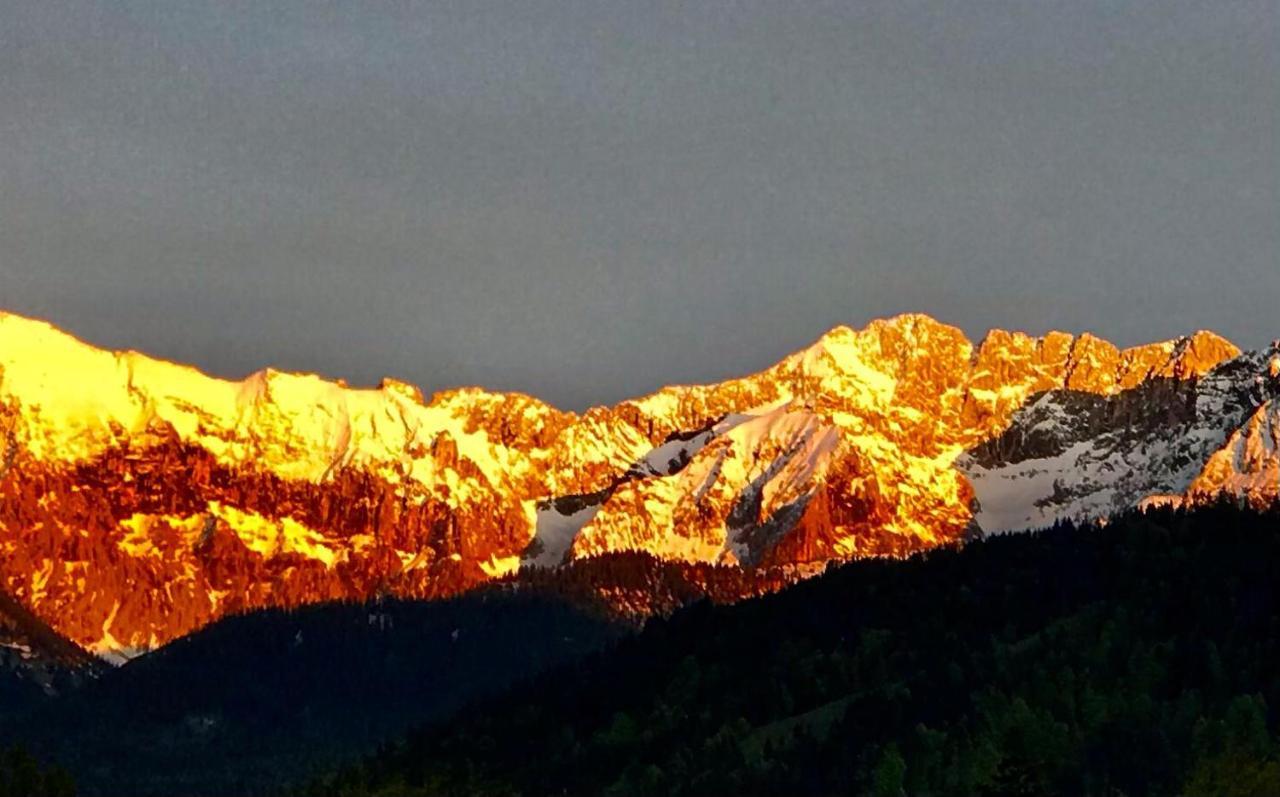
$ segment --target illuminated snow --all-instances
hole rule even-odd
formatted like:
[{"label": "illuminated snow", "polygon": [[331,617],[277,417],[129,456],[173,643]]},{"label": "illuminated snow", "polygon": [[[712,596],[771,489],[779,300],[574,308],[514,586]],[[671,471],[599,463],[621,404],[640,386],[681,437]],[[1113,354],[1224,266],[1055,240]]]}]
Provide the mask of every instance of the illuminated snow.
[{"label": "illuminated snow", "polygon": [[551,504],[538,510],[534,545],[535,555],[525,560],[525,564],[542,567],[554,566],[563,562],[575,538],[582,527],[594,518],[600,508],[598,505],[586,505],[571,513],[562,513]]}]

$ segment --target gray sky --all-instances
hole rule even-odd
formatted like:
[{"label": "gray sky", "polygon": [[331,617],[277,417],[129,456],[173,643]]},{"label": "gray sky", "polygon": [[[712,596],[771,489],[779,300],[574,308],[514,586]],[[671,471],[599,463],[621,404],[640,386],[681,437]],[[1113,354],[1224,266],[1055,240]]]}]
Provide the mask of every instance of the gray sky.
[{"label": "gray sky", "polygon": [[0,0],[0,308],[46,318],[100,345],[136,348],[235,377],[267,364],[371,383],[387,373],[436,389],[464,383],[531,392],[568,408],[618,399],[672,382],[715,380],[763,367],[834,326],[907,311],[926,311],[977,336],[989,327],[1090,329],[1125,345],[1209,327],[1252,347],[1280,336],[1280,189],[1276,2],[1191,2],[660,2],[246,2]]}]

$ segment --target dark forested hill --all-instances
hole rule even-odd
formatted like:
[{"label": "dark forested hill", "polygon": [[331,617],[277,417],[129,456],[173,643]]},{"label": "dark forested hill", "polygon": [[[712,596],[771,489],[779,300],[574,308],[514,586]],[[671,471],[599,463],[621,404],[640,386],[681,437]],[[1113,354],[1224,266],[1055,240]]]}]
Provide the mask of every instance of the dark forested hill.
[{"label": "dark forested hill", "polygon": [[483,587],[467,596],[436,603],[393,599],[260,612],[228,618],[112,671],[98,663],[88,677],[73,682],[56,701],[25,681],[9,680],[27,691],[0,705],[0,740],[20,744],[74,772],[84,794],[266,795],[375,750],[418,724],[440,718],[555,665],[577,658],[639,628],[642,618],[704,598],[726,602],[782,587],[787,575],[770,570],[665,562],[643,553],[605,555],[554,569],[532,569]]},{"label": "dark forested hill", "polygon": [[314,787],[314,795],[768,794],[981,795],[1280,795],[1280,743],[1276,736],[1280,691],[1280,514],[1217,506],[1186,514],[1169,511],[1125,515],[1104,526],[1062,526],[1037,534],[1005,536],[909,559],[854,562],[776,595],[722,608],[701,604],[649,625],[640,635],[464,713]]},{"label": "dark forested hill", "polygon": [[508,687],[520,679],[600,647],[621,632],[618,627],[548,598],[508,591],[437,602],[384,601],[367,604],[328,604],[288,611],[273,610],[229,618],[104,675],[80,691],[46,703],[41,710],[3,725],[2,734],[72,772],[83,795],[240,795],[270,793],[282,785],[366,753],[415,724],[446,716],[466,703]]},{"label": "dark forested hill", "polygon": [[7,594],[0,592],[0,727],[14,717],[49,698],[75,689],[94,678],[107,668],[100,660],[55,632]]}]

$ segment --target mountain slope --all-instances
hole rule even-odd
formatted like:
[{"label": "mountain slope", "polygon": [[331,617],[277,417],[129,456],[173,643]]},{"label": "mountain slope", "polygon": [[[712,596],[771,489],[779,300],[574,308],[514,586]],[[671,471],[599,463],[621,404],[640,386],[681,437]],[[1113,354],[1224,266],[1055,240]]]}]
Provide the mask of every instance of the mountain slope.
[{"label": "mountain slope", "polygon": [[[1104,396],[1061,389],[1041,394],[1018,412],[1009,428],[958,461],[959,468],[971,479],[980,504],[976,520],[988,532],[1043,526],[1064,518],[1102,517],[1151,500],[1181,502],[1184,492],[1201,502],[1225,493],[1268,503],[1276,494],[1275,447],[1255,438],[1270,433],[1265,419],[1279,383],[1271,373],[1273,354],[1253,353],[1237,356],[1197,379],[1151,378],[1130,389]],[[1241,446],[1251,450],[1250,462],[1236,464]]]},{"label": "mountain slope", "polygon": [[413,734],[405,742],[305,792],[311,797],[449,795],[902,795],[1252,795],[1280,794],[1280,733],[1274,708],[1280,704],[1280,594],[1273,575],[1280,564],[1280,515],[1226,504],[1186,513],[1167,510],[1120,515],[1104,526],[1062,525],[1041,533],[1000,536],[899,561],[855,561],[776,594],[729,606],[700,605],[655,622],[605,653],[550,673],[527,687]]},{"label": "mountain slope", "polygon": [[[390,593],[415,599],[447,596],[523,569],[630,550],[669,560],[779,569],[800,579],[832,560],[901,554],[1058,517],[1114,511],[1156,495],[1184,495],[1191,486],[1256,492],[1253,481],[1198,479],[1215,455],[1280,386],[1268,353],[1245,354],[1212,333],[1123,350],[1090,335],[991,333],[976,346],[958,330],[917,314],[872,323],[860,331],[840,327],[763,372],[713,385],[668,387],[651,395],[575,415],[522,395],[461,388],[426,398],[414,387],[389,379],[373,390],[268,369],[233,383],[139,354],[98,350],[42,322],[0,314],[0,584],[60,632],[101,653],[127,658],[232,612]],[[1266,483],[1266,465],[1248,466]]]}]

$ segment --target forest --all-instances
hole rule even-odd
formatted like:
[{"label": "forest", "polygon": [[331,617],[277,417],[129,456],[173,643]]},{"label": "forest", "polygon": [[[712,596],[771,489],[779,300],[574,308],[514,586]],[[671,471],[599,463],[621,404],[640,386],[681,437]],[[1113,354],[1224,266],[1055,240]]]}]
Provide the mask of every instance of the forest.
[{"label": "forest", "polygon": [[[28,773],[32,757],[70,772],[81,796],[238,797],[273,794],[340,763],[361,757],[420,723],[450,716],[476,698],[500,691],[533,674],[597,649],[623,631],[613,624],[531,593],[474,594],[443,601],[382,600],[370,603],[335,603],[233,616],[107,673],[73,692],[44,700],[0,722],[0,745],[22,746],[9,769]],[[61,790],[48,796],[65,797],[65,778],[56,770],[53,777]],[[0,797],[9,797],[3,786],[6,760],[0,756]],[[44,797],[42,792],[18,789],[13,795]]]},{"label": "forest", "polygon": [[423,726],[398,744],[313,782],[298,793],[311,797],[439,795],[913,795],[1099,795],[1280,795],[1280,621],[1276,577],[1280,569],[1280,510],[1257,511],[1225,503],[1196,510],[1132,512],[1095,525],[1063,523],[1041,532],[1000,536],[903,560],[865,560],[844,564],[783,592],[724,607],[704,601],[646,625],[642,632],[444,720]]}]

